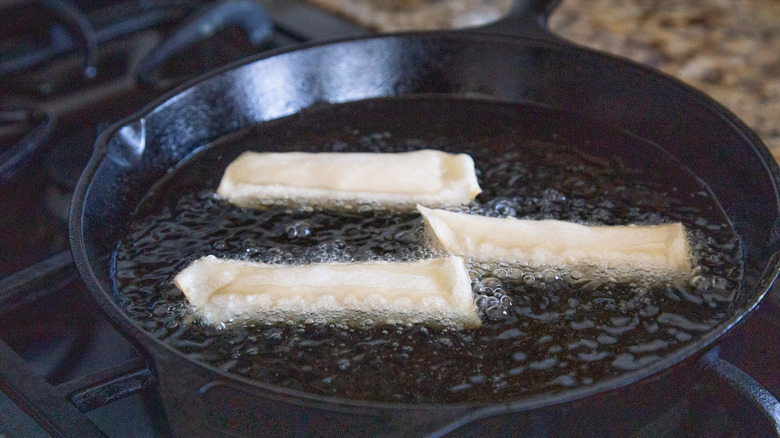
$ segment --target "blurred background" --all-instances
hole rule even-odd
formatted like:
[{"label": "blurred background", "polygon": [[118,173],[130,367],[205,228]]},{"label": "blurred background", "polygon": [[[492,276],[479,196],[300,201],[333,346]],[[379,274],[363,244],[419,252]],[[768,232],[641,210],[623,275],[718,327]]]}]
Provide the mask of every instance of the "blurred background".
[{"label": "blurred background", "polygon": [[[776,158],[780,158],[780,0],[564,0],[551,17],[550,27],[555,33],[581,45],[619,55],[664,71],[703,91],[733,111],[759,135]],[[506,13],[513,0],[307,0],[353,21],[380,31],[391,31],[469,27],[494,20]]]}]

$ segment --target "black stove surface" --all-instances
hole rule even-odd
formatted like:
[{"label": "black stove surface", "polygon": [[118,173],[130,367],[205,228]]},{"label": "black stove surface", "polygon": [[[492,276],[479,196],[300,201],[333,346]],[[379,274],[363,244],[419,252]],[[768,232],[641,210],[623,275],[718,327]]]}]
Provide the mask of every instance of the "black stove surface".
[{"label": "black stove surface", "polygon": [[[308,40],[341,37],[362,33],[361,29],[310,7],[295,2],[231,0],[213,3],[196,1],[159,1],[114,2],[98,8],[81,7],[85,20],[92,22],[94,39],[100,42],[93,56],[86,56],[83,49],[76,50],[78,38],[66,35],[79,31],[68,27],[69,21],[33,2],[0,3],[0,76],[0,201],[4,207],[0,225],[3,231],[0,247],[0,276],[8,275],[67,248],[67,232],[65,226],[71,193],[91,153],[97,134],[110,124],[130,115],[170,88],[207,71],[254,54]],[[44,4],[73,4],[55,0]],[[91,66],[86,66],[86,58],[94,58]],[[274,16],[272,26],[267,14]]]},{"label": "black stove surface", "polygon": [[[285,1],[264,1],[261,8],[248,1],[197,2],[165,1],[121,1],[104,3],[57,1],[0,3],[0,251],[0,338],[5,344],[0,354],[5,365],[19,355],[31,373],[68,394],[74,381],[137,359],[135,348],[111,326],[76,275],[68,250],[67,217],[70,196],[98,133],[108,125],[136,111],[168,89],[206,71],[256,53],[300,42],[360,34],[364,30],[302,3]],[[764,417],[750,396],[725,385],[721,376],[706,373],[686,398],[671,406],[666,414],[638,431],[636,437],[675,437],[690,436],[729,437],[779,435],[775,425]],[[720,356],[751,375],[772,394],[780,394],[780,294],[776,291],[744,325],[731,332],[722,345]],[[94,424],[108,436],[156,436],[168,433],[159,395],[152,384],[97,409],[80,406]],[[0,436],[50,436],[38,417],[17,405],[18,400],[7,379],[27,378],[0,370]],[[273,20],[272,27],[263,19],[266,12]]]}]

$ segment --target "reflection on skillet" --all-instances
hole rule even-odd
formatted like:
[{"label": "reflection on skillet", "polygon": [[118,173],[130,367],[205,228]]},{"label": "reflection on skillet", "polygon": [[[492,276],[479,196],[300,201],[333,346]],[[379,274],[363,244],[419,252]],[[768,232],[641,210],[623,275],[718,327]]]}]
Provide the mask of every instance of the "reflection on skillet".
[{"label": "reflection on skillet", "polygon": [[[146,195],[116,253],[116,287],[120,303],[142,327],[194,359],[255,380],[312,393],[356,399],[398,402],[452,402],[511,399],[590,384],[645,366],[696,339],[725,317],[740,286],[742,271],[739,240],[709,190],[687,170],[653,146],[618,131],[558,112],[533,106],[444,99],[419,100],[410,105],[402,99],[361,102],[311,111],[241,132],[201,150]],[[193,260],[207,254],[273,263],[301,263],[374,259],[409,260],[437,255],[426,243],[419,214],[365,211],[338,212],[278,208],[261,211],[237,208],[213,195],[224,167],[243,150],[402,151],[431,148],[469,153],[475,160],[483,193],[461,211],[494,216],[559,219],[592,224],[651,224],[680,221],[688,228],[696,267],[690,282],[649,288],[641,284],[620,284],[591,278],[584,272],[471,263],[469,269],[484,327],[471,330],[433,328],[420,325],[360,328],[288,324],[269,326],[239,323],[217,329],[201,324],[170,279]],[[483,123],[473,124],[475,113]]]}]

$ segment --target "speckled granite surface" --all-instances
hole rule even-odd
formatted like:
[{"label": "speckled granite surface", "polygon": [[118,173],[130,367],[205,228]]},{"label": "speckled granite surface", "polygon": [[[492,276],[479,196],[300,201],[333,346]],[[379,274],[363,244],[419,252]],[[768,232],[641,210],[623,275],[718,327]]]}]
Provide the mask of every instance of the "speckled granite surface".
[{"label": "speckled granite surface", "polygon": [[643,1],[609,0],[565,0],[551,18],[550,26],[555,32],[581,44],[625,56],[660,69],[703,91],[733,111],[759,134],[776,158],[780,158],[780,0],[663,0]]},{"label": "speckled granite surface", "polygon": [[[776,158],[780,159],[780,0],[565,0],[550,19],[550,27],[556,33],[579,44],[620,55],[662,70],[705,92],[733,111],[759,134]],[[476,25],[499,18],[511,6],[512,0],[308,0],[380,31],[461,27]]]}]

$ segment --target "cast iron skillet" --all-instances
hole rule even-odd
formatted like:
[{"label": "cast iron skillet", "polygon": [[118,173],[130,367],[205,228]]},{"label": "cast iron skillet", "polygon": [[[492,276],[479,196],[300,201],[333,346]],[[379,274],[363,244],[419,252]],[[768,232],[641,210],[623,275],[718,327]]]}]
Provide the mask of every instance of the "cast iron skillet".
[{"label": "cast iron skillet", "polygon": [[[179,88],[140,112],[103,132],[75,191],[70,220],[71,247],[79,271],[90,290],[110,318],[148,353],[147,362],[159,379],[173,428],[178,433],[226,432],[339,436],[347,434],[412,435],[474,434],[494,430],[504,434],[629,433],[639,405],[651,416],[653,400],[682,392],[691,377],[713,360],[712,349],[720,338],[758,305],[779,272],[780,203],[777,187],[779,168],[758,137],[729,111],[707,97],[669,77],[627,61],[574,46],[546,32],[546,19],[558,2],[554,0],[519,0],[509,17],[489,27],[474,30],[386,35],[307,45],[246,60]],[[335,104],[390,97],[414,97],[422,100],[450,97],[500,103],[522,102],[565,111],[573,117],[589,118],[611,125],[658,145],[690,169],[711,188],[740,237],[744,251],[745,271],[743,285],[729,316],[699,340],[657,362],[612,380],[570,391],[497,404],[406,405],[333,399],[260,384],[191,360],[145,332],[125,315],[115,299],[112,278],[112,257],[130,215],[150,188],[196,149],[230,133],[314,107],[321,109]]]}]

